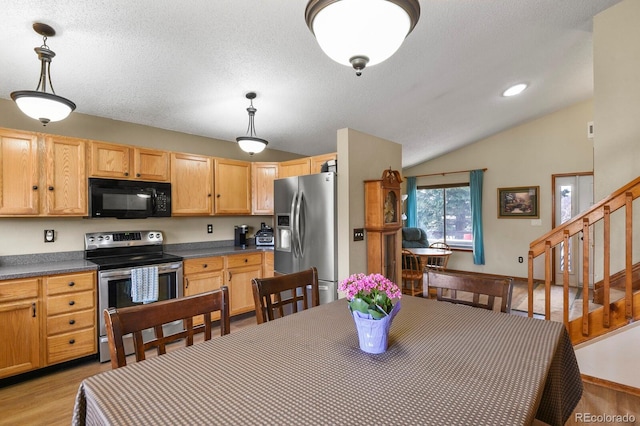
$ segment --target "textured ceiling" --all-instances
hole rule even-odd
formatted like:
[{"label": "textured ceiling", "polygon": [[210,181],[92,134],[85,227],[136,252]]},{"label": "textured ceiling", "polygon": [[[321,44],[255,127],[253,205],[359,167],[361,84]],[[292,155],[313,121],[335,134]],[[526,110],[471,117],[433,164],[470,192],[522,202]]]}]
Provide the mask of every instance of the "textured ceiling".
[{"label": "textured ceiling", "polygon": [[[34,90],[40,67],[33,49],[43,41],[30,27],[36,20],[53,26],[59,33],[47,43],[57,55],[51,65],[55,92],[77,103],[77,112],[231,141],[247,132],[246,91],[257,91],[256,135],[270,141],[268,147],[310,156],[336,150],[336,130],[348,127],[403,144],[403,166],[409,166],[428,160],[500,131],[591,97],[593,89],[592,54],[592,16],[621,0],[421,0],[421,19],[398,52],[387,61],[367,69],[357,78],[352,69],[333,62],[320,49],[304,21],[305,0],[193,0],[180,2],[161,0],[59,0],[53,1],[3,0],[0,16],[0,98],[8,99],[13,90]],[[502,91],[513,83],[525,81],[530,88],[516,98],[501,98]],[[55,133],[55,122],[47,128]]]}]

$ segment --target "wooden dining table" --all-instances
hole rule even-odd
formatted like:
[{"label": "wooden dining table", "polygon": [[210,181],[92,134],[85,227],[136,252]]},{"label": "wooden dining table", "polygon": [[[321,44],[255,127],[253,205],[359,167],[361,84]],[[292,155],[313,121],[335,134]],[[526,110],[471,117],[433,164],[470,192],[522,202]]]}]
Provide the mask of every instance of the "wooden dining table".
[{"label": "wooden dining table", "polygon": [[499,313],[422,298],[406,296],[401,299],[401,308],[391,325],[388,351],[377,356],[359,350],[355,326],[346,302],[342,299],[256,326],[247,327],[230,334],[85,379],[78,389],[72,424],[147,425],[205,424],[210,425],[343,425],[444,425],[531,425],[535,418],[551,425],[564,425],[581,397],[582,382],[569,336],[561,323]]}]

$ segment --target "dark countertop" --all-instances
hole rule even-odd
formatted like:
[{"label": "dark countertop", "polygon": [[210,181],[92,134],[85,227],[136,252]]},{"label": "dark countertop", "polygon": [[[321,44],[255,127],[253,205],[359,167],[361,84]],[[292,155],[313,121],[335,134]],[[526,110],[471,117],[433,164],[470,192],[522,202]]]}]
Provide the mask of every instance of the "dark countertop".
[{"label": "dark countertop", "polygon": [[182,257],[185,259],[190,259],[214,256],[221,256],[246,253],[260,253],[264,251],[273,251],[273,246],[259,246],[251,245],[244,249],[238,247],[230,246],[190,249],[167,249],[166,253]]},{"label": "dark countertop", "polygon": [[8,265],[0,267],[0,280],[27,278],[38,276],[50,275],[67,273],[82,272],[97,270],[97,265],[83,259],[81,260],[72,260],[53,262],[47,262],[17,265]]}]

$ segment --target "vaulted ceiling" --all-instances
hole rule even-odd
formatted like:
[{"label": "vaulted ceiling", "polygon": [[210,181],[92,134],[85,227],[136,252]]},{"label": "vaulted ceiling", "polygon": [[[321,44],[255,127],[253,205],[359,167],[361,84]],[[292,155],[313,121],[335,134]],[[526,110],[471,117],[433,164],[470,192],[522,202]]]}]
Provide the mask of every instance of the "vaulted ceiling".
[{"label": "vaulted ceiling", "polygon": [[[31,28],[32,22],[44,22],[54,27],[58,34],[46,42],[57,55],[50,66],[55,92],[77,103],[77,112],[226,140],[245,135],[248,121],[246,92],[257,91],[255,124],[258,137],[268,139],[270,148],[311,156],[336,150],[336,129],[348,127],[403,144],[403,166],[418,164],[510,127],[592,97],[593,87],[592,54],[592,17],[621,0],[420,0],[421,18],[398,52],[387,61],[366,69],[360,78],[350,68],[335,63],[322,52],[303,19],[307,0],[193,0],[180,2],[161,0],[60,0],[52,1],[4,0],[0,22],[0,98],[9,99],[11,91],[36,89],[40,66],[33,49],[43,41]],[[517,98],[501,97],[502,90],[517,82],[528,82],[529,88]],[[55,122],[47,130],[55,133]]]}]

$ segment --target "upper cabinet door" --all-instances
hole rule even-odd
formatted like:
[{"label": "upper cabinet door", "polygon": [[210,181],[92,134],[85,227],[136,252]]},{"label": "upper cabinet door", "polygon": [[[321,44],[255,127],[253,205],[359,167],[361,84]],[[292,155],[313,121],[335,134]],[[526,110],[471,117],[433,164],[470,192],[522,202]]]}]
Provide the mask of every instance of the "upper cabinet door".
[{"label": "upper cabinet door", "polygon": [[311,164],[310,166],[311,170],[311,174],[321,173],[321,168],[324,163],[330,160],[337,160],[337,153],[333,153],[325,154],[311,157]]},{"label": "upper cabinet door", "polygon": [[85,166],[85,141],[81,140],[56,136],[46,136],[45,141],[46,163],[46,188],[44,188],[46,201],[46,215],[60,215],[87,216],[87,182]]},{"label": "upper cabinet door", "polygon": [[270,215],[274,214],[273,206],[274,192],[274,180],[278,178],[278,163],[257,162],[259,163],[252,163],[252,214],[257,215]]},{"label": "upper cabinet door", "polygon": [[38,150],[37,136],[34,134],[17,132],[4,129],[0,129],[0,215],[37,215],[39,211],[39,193]]},{"label": "upper cabinet door", "polygon": [[193,216],[211,215],[212,211],[212,196],[213,174],[212,161],[210,157],[179,153],[171,153],[172,210],[172,215]]},{"label": "upper cabinet door", "polygon": [[214,214],[251,214],[251,163],[244,161],[216,158],[214,166],[215,174],[214,185],[215,189]]},{"label": "upper cabinet door", "polygon": [[169,152],[158,150],[142,148],[134,148],[134,175],[135,179],[166,182],[169,181],[170,171],[170,157]]},{"label": "upper cabinet door", "polygon": [[278,174],[279,178],[284,178],[288,177],[297,176],[307,175],[311,173],[311,161],[310,157],[306,157],[298,159],[281,162],[279,164],[279,172]]},{"label": "upper cabinet door", "polygon": [[90,177],[104,177],[111,178],[128,179],[131,174],[131,162],[132,150],[129,146],[92,141],[90,143],[90,159],[89,163],[90,171]]}]

